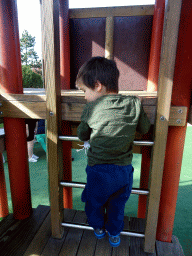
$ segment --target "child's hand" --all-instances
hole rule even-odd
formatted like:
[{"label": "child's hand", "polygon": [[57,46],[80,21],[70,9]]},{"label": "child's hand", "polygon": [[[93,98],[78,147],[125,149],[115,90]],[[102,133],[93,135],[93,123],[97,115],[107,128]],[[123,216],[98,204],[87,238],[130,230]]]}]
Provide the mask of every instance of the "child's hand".
[{"label": "child's hand", "polygon": [[84,145],[77,144],[82,147],[82,149],[76,150],[77,152],[84,149],[85,150],[85,154],[87,154],[88,149],[90,148],[90,144],[89,141],[85,141],[84,144]]}]

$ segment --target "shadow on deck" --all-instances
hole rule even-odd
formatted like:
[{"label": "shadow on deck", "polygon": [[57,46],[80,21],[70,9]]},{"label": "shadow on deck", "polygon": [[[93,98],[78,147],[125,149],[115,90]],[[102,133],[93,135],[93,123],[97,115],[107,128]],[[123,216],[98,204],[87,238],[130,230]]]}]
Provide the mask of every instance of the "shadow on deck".
[{"label": "shadow on deck", "polygon": [[[101,240],[97,240],[94,235],[93,231],[82,230],[69,228],[65,228],[63,239],[53,239],[51,236],[51,224],[50,207],[46,206],[39,206],[35,209],[33,209],[33,214],[28,218],[21,221],[13,219],[13,215],[11,214],[5,218],[0,223],[0,255],[5,256],[40,255],[55,256],[59,255],[76,256],[100,256],[98,255],[107,256],[129,256],[166,256],[170,255],[181,256],[185,256],[178,240],[174,235],[172,243],[165,243],[157,241],[156,244],[156,251],[152,254],[145,253],[143,250],[143,239],[125,236],[121,236],[121,242],[120,246],[116,248],[112,248],[109,244],[107,236]],[[77,223],[86,223],[86,217],[85,212],[73,210],[65,209],[64,214],[65,221]],[[125,228],[128,228],[133,231],[142,232],[144,231],[144,223],[143,219],[132,218],[129,220],[127,216],[125,219]]]}]

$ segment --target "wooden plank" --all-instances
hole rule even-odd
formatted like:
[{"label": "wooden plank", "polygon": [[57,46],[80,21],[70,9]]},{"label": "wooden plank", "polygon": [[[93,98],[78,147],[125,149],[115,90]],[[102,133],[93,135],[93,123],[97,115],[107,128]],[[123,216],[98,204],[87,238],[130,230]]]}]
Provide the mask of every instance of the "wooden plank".
[{"label": "wooden plank", "polygon": [[[130,238],[130,255],[145,256],[156,256],[156,252],[152,253],[154,254],[149,254],[144,252],[144,240],[143,238],[131,237]],[[130,220],[130,230],[139,233],[144,233],[145,231],[145,220],[143,219],[135,218],[131,217]]]},{"label": "wooden plank", "polygon": [[1,251],[2,255],[7,256],[18,256],[23,255],[30,243],[33,238],[42,224],[47,215],[48,215],[50,208],[45,206],[38,206],[38,208],[37,209],[33,209],[33,213],[30,217],[26,219],[21,221],[19,226],[11,230],[11,229],[7,230],[7,234],[5,235],[3,239],[4,239],[3,243],[1,247]]},{"label": "wooden plank", "polygon": [[27,118],[42,119],[46,119],[46,103],[44,102],[32,102],[14,101],[6,101],[8,102],[4,102],[2,106],[0,112],[2,109],[3,115],[1,116],[6,117]]},{"label": "wooden plank", "polygon": [[165,14],[163,36],[161,57],[158,87],[158,96],[157,115],[155,129],[155,143],[153,149],[152,161],[151,166],[149,185],[150,193],[148,197],[148,205],[146,222],[145,239],[145,251],[151,253],[155,250],[156,230],[158,217],[159,205],[161,189],[164,161],[167,138],[168,128],[168,124],[170,113],[170,108],[172,91],[174,70],[175,62],[177,41],[180,17],[181,4],[182,0],[167,0],[165,7]]},{"label": "wooden plank", "polygon": [[131,6],[115,7],[111,7],[91,8],[86,8],[70,9],[69,12],[69,16],[71,19],[78,18],[93,18],[114,16],[120,16],[118,17],[127,16],[138,16],[153,15],[154,13],[154,5],[147,5],[143,6]]},{"label": "wooden plank", "polygon": [[63,219],[62,212],[62,205],[63,201],[62,197],[63,193],[62,194],[63,189],[59,187],[59,183],[61,179],[62,175],[61,154],[61,143],[58,138],[58,134],[60,133],[61,123],[61,119],[60,112],[61,114],[60,104],[61,100],[60,77],[60,65],[59,24],[59,0],[43,0],[42,3],[42,10],[43,44],[44,74],[45,78],[46,98],[47,99],[46,103],[47,135],[47,146],[48,166],[49,178],[50,196],[51,216],[52,236],[56,238],[61,238],[63,235],[63,229],[61,225],[61,220]]},{"label": "wooden plank", "polygon": [[[88,256],[96,255],[94,254],[97,241],[97,238],[95,236],[93,231],[84,230],[80,245],[77,253],[77,256],[78,256],[90,255]],[[86,220],[86,224],[88,223]]]},{"label": "wooden plank", "polygon": [[[66,238],[62,247],[59,255],[66,255],[75,256],[77,253],[81,239],[83,234],[83,230],[77,229],[70,229],[68,233]],[[74,218],[74,222],[77,223],[81,224],[86,223],[86,219],[87,219],[85,212],[81,211],[78,211],[75,216]]]},{"label": "wooden plank", "polygon": [[[63,239],[55,239],[51,237],[50,237],[48,242],[43,250],[41,254],[43,256],[52,256],[59,255],[59,253],[65,240],[69,230],[69,228],[65,228],[64,230],[64,234],[62,238]],[[64,209],[64,220],[67,222],[72,222],[76,213],[76,211],[71,209]]]},{"label": "wooden plank", "polygon": [[[0,107],[0,111],[3,112],[2,116],[5,117],[24,118],[47,119],[46,112],[46,102],[15,102],[9,101],[11,102],[4,102],[2,107]],[[80,122],[82,112],[85,105],[86,104],[82,98],[74,97],[76,98],[71,97],[64,97],[63,101],[65,102],[61,104],[62,110],[62,120],[75,121]],[[167,124],[170,126],[184,126],[186,123],[187,111],[187,107],[181,107],[171,106],[169,123]],[[152,125],[155,121],[156,111],[156,105],[149,105],[151,100],[153,102],[155,101],[150,98],[144,98],[146,99],[142,102],[146,105],[143,105],[144,109],[148,116]]]},{"label": "wooden plank", "polygon": [[112,248],[110,244],[109,243],[109,237],[107,236],[106,235],[103,239],[97,240],[96,248],[95,253],[95,255],[99,256],[103,256],[103,255],[107,256],[111,256],[112,252]]},{"label": "wooden plank", "polygon": [[13,214],[9,214],[9,215],[2,219],[4,220],[0,221],[0,241],[1,239],[1,238],[6,231],[13,226],[18,222],[20,221],[14,219],[13,216]]},{"label": "wooden plank", "polygon": [[[130,238],[127,236],[121,236],[121,241],[120,246],[116,247],[118,248],[113,248],[112,251],[112,256],[130,256],[128,255],[132,256],[129,251]],[[126,215],[124,218],[124,230],[128,230],[130,229],[129,224],[129,219]]]},{"label": "wooden plank", "polygon": [[172,243],[163,242],[159,241],[156,241],[157,255],[158,256],[184,256],[184,253],[182,248],[177,237],[176,236],[172,236]]},{"label": "wooden plank", "polygon": [[51,235],[51,217],[50,213],[49,213],[44,221],[42,225],[35,236],[24,254],[24,256],[36,255],[40,255],[43,249],[47,243],[47,242]]},{"label": "wooden plank", "polygon": [[185,125],[187,121],[187,107],[183,107],[171,106],[170,111],[170,116],[168,125],[171,126],[185,126]]},{"label": "wooden plank", "polygon": [[108,17],[106,17],[106,21],[105,36],[105,58],[112,60],[113,58],[113,43],[114,27],[114,17],[112,16]]}]

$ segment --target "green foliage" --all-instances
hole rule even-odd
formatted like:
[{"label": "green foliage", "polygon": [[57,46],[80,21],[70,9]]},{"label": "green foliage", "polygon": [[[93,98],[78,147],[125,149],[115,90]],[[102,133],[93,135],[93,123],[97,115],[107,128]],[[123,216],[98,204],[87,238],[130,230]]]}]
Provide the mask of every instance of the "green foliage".
[{"label": "green foliage", "polygon": [[27,30],[24,30],[22,34],[22,39],[21,37],[20,41],[21,57],[22,65],[28,65],[32,67],[41,63],[38,59],[39,58],[35,50],[34,51],[35,41],[35,37],[33,37],[29,34]]},{"label": "green foliage", "polygon": [[20,40],[21,57],[22,67],[23,84],[23,88],[43,88],[42,71],[42,63],[37,59],[39,58],[37,54],[34,49],[35,43],[35,37],[31,36],[28,32],[27,30],[24,30],[22,34],[22,38]]},{"label": "green foliage", "polygon": [[32,71],[32,70],[29,66],[25,65],[23,65],[22,68],[23,84],[23,88],[43,88],[43,81],[41,75],[38,74]]}]

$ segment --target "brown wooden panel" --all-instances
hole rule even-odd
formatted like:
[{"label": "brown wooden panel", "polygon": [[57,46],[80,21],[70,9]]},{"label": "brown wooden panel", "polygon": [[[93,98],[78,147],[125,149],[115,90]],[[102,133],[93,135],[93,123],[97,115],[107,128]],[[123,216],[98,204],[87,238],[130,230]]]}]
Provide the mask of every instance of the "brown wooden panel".
[{"label": "brown wooden panel", "polygon": [[120,71],[119,86],[119,90],[146,90],[147,86],[148,68],[149,62],[150,46],[152,26],[152,16],[139,16],[135,17],[114,17],[114,58]]},{"label": "brown wooden panel", "polygon": [[94,18],[90,19],[70,19],[70,36],[71,58],[71,88],[75,88],[75,81],[77,73],[82,64],[89,59],[94,56],[104,56],[105,54],[105,18]]},{"label": "brown wooden panel", "polygon": [[[62,247],[59,255],[68,255],[72,256],[73,255],[77,255],[77,253],[81,239],[83,234],[83,230],[77,229],[70,229],[67,235],[64,243]],[[86,216],[85,212],[81,211],[78,211],[74,218],[74,222],[81,224],[86,222],[87,217]]]},{"label": "brown wooden panel", "polygon": [[71,9],[69,10],[69,14],[70,18],[88,18],[99,17],[118,16],[138,16],[143,15],[141,16],[148,15],[153,15],[154,13],[154,5],[146,5],[142,6],[130,6],[114,7],[110,7],[90,8],[85,8]]}]

